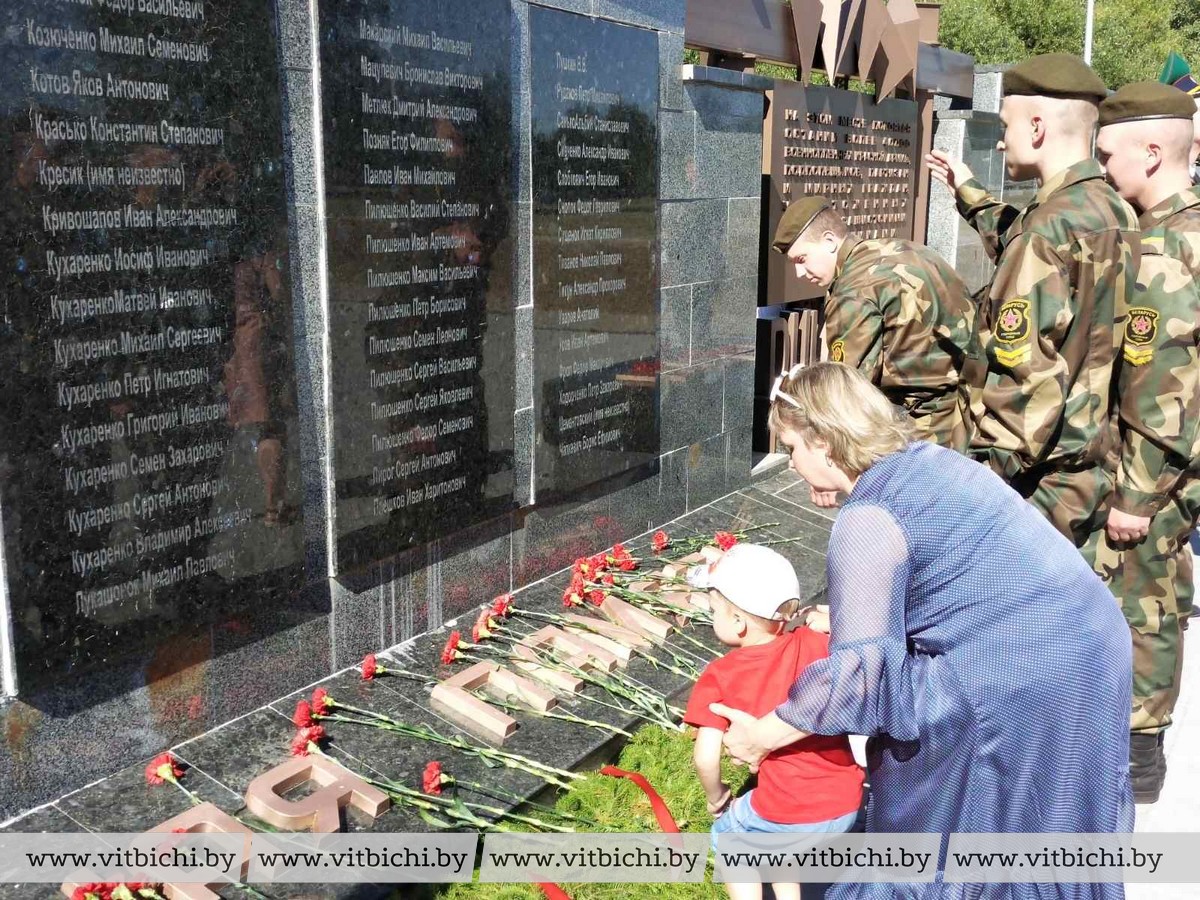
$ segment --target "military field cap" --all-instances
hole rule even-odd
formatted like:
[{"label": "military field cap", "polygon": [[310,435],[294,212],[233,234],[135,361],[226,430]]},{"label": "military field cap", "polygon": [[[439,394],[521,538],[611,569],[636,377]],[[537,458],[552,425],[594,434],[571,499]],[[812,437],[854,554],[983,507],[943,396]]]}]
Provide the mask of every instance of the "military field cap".
[{"label": "military field cap", "polygon": [[1196,80],[1187,62],[1176,53],[1170,52],[1157,79],[1162,83],[1171,85],[1200,101],[1200,84]]},{"label": "military field cap", "polygon": [[1063,53],[1053,53],[1035,56],[1021,62],[1005,71],[1002,77],[1002,96],[1021,95],[1032,95],[1066,99],[1081,99],[1096,102],[1104,99],[1108,92],[1103,82],[1083,60],[1075,55]]},{"label": "military field cap", "polygon": [[790,203],[779,222],[774,237],[773,248],[780,253],[785,253],[819,213],[831,206],[830,202],[822,196],[805,196]]},{"label": "military field cap", "polygon": [[1191,120],[1196,111],[1195,102],[1190,96],[1173,86],[1155,81],[1143,81],[1125,85],[1099,105],[1099,127],[1123,122],[1173,118]]}]

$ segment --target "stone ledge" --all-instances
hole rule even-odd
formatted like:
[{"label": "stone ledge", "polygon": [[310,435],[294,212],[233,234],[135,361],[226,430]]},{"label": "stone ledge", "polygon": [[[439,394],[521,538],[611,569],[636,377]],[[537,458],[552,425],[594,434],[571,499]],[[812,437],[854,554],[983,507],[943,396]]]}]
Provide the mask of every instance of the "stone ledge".
[{"label": "stone ledge", "polygon": [[772,89],[774,80],[763,76],[710,66],[687,64],[680,66],[681,80],[686,83],[716,85],[732,90],[762,92]]}]

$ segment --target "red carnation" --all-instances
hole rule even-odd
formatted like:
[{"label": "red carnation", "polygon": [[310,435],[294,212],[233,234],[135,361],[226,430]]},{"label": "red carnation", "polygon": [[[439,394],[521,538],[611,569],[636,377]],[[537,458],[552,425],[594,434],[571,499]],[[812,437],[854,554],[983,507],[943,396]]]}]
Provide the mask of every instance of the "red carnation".
[{"label": "red carnation", "polygon": [[452,631],[448,639],[441,652],[441,662],[448,665],[454,662],[458,656],[458,647],[461,641],[461,636],[460,631]]},{"label": "red carnation", "polygon": [[615,582],[615,577],[611,572],[607,572],[602,575],[601,579],[601,583],[607,586],[613,586]]},{"label": "red carnation", "polygon": [[573,577],[578,577],[589,580],[594,572],[594,566],[592,560],[586,557],[580,557],[575,560],[573,572]]},{"label": "red carnation", "polygon": [[492,605],[492,612],[496,615],[503,618],[508,616],[511,612],[514,601],[514,596],[510,593],[506,593],[495,598]]},{"label": "red carnation", "polygon": [[661,554],[670,543],[670,539],[665,531],[659,530],[652,536],[652,543],[653,549],[656,554]]},{"label": "red carnation", "polygon": [[165,782],[176,782],[179,777],[183,775],[183,769],[179,767],[177,762],[170,752],[165,752],[157,756],[146,766],[145,775],[147,783],[151,785],[159,785]]},{"label": "red carnation", "polygon": [[602,605],[607,596],[602,590],[595,589],[588,592],[587,599],[594,605],[598,607]]},{"label": "red carnation", "polygon": [[592,555],[589,559],[589,562],[593,568],[594,572],[598,573],[603,571],[608,568],[608,558],[603,552]]},{"label": "red carnation", "polygon": [[326,689],[319,687],[313,691],[311,705],[312,714],[315,716],[321,716],[328,715],[333,703]]},{"label": "red carnation", "polygon": [[738,541],[737,537],[732,533],[725,531],[717,531],[714,536],[714,542],[721,550],[726,551],[733,547]]},{"label": "red carnation", "polygon": [[442,791],[443,776],[440,762],[436,761],[431,761],[426,766],[423,772],[422,779],[422,790],[426,793],[433,795],[440,795]]},{"label": "red carnation", "polygon": [[311,727],[314,723],[312,716],[312,708],[308,700],[301,699],[297,703],[292,720],[295,725],[300,728]]},{"label": "red carnation", "polygon": [[291,756],[307,756],[311,753],[310,744],[319,749],[321,741],[325,739],[326,735],[323,727],[319,725],[300,729],[293,738],[291,745]]},{"label": "red carnation", "polygon": [[115,885],[110,883],[87,883],[76,888],[72,895],[72,900],[110,900],[112,890]]},{"label": "red carnation", "polygon": [[375,678],[378,668],[375,654],[369,652],[363,659],[361,665],[361,678],[365,681],[372,680]]}]

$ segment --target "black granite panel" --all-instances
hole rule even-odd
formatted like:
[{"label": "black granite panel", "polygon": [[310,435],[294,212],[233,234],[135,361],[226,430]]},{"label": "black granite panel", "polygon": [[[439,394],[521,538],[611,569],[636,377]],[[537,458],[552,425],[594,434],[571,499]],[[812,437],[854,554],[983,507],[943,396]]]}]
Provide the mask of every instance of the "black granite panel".
[{"label": "black granite panel", "polygon": [[0,223],[6,281],[0,364],[6,374],[0,409],[0,493],[21,693],[102,670],[107,681],[120,669],[140,678],[159,649],[179,635],[211,644],[208,628],[248,607],[296,613],[304,577],[291,297],[274,3],[179,3],[161,12],[145,12],[136,4],[47,4],[38,0],[9,0],[0,13],[0,64],[6,74],[0,95],[0,176],[7,192]]},{"label": "black granite panel", "polygon": [[657,160],[658,42],[656,33],[536,7],[530,9],[532,84],[533,233],[535,333],[535,410],[539,431],[535,469],[535,500],[574,496],[579,489],[632,469],[651,474],[658,458],[658,385]]},{"label": "black granite panel", "polygon": [[513,314],[515,213],[512,195],[510,25],[509,0],[463,0],[429,3],[323,0],[318,6],[323,116],[326,222],[328,228],[334,472],[336,484],[337,572],[351,572],[466,526],[500,516],[513,504]]}]

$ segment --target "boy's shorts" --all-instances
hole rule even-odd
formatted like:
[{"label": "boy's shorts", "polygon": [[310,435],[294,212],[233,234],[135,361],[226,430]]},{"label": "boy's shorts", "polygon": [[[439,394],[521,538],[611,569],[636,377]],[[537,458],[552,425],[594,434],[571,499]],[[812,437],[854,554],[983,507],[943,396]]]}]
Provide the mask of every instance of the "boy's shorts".
[{"label": "boy's shorts", "polygon": [[751,790],[733,801],[723,814],[713,823],[711,831],[711,843],[714,853],[717,849],[717,836],[721,833],[825,833],[834,834],[850,832],[858,818],[858,810],[832,820],[807,823],[784,824],[772,822],[763,818],[752,809],[751,798],[755,791]]}]

